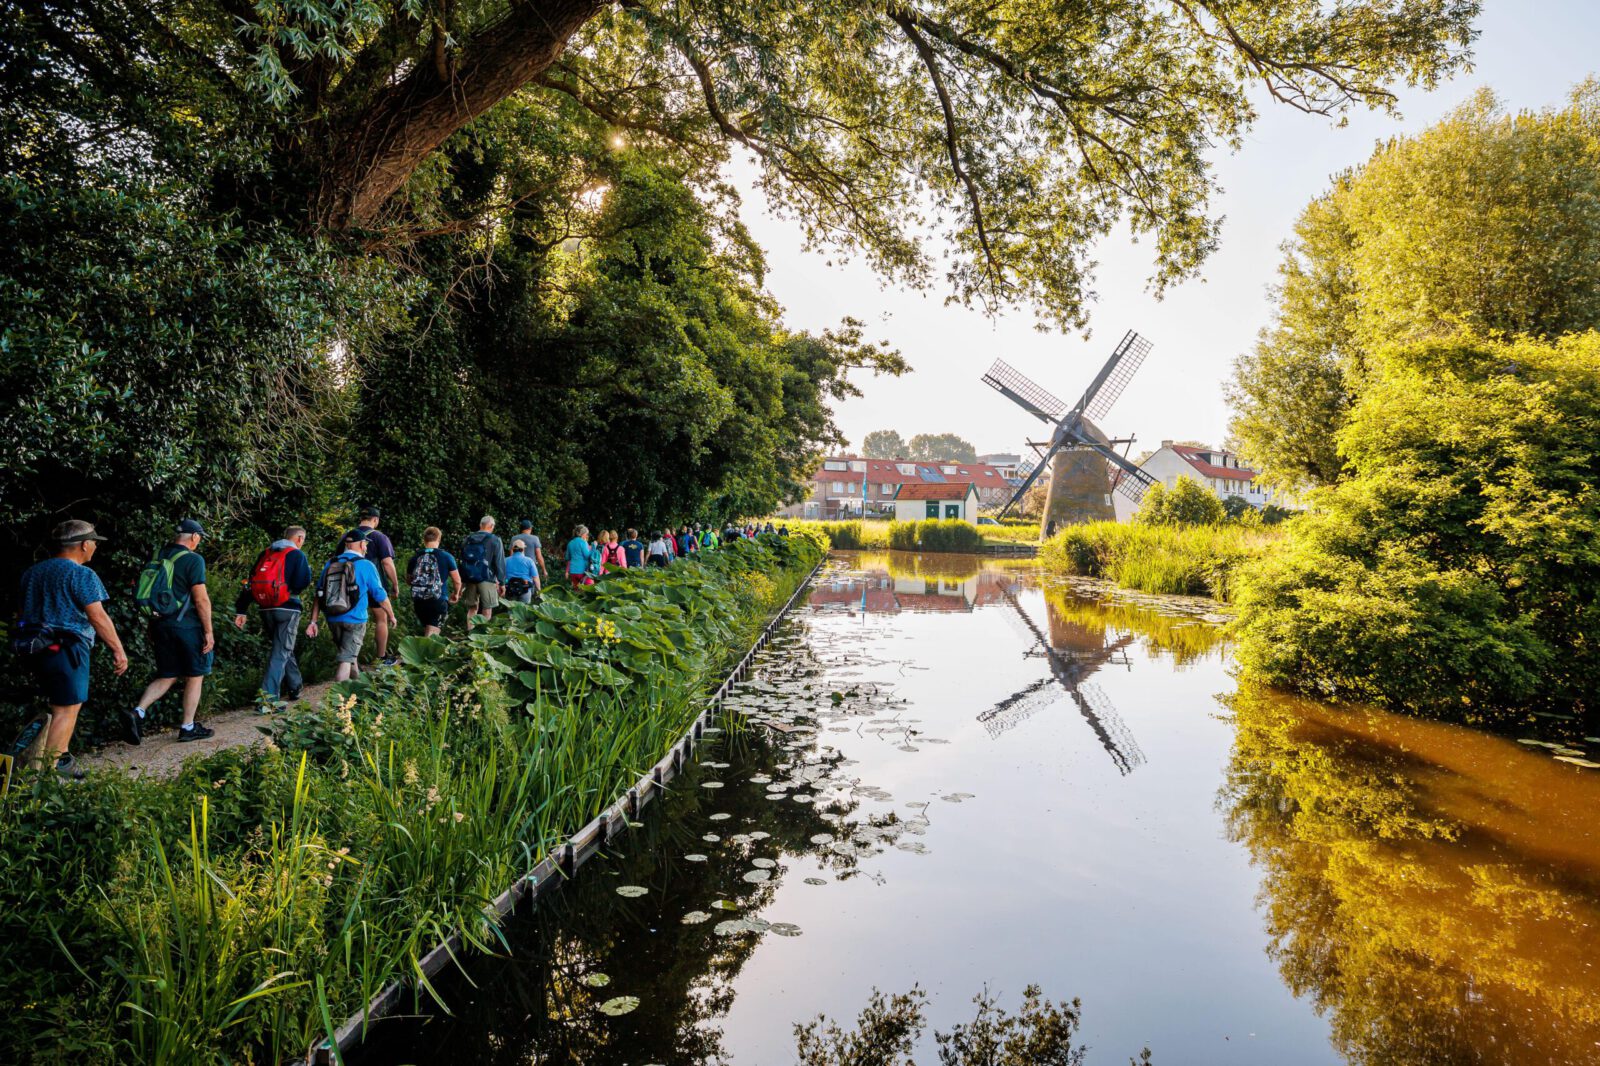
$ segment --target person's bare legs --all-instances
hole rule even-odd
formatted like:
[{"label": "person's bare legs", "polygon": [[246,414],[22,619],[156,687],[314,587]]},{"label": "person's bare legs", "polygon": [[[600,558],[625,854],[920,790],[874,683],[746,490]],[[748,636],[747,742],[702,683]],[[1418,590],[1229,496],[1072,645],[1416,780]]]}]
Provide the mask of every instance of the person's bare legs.
[{"label": "person's bare legs", "polygon": [[53,766],[58,758],[68,750],[81,704],[74,705],[50,705],[51,718],[47,731],[42,753],[44,766]]},{"label": "person's bare legs", "polygon": [[157,678],[150,682],[137,704],[138,708],[148,711],[151,705],[167,693],[176,681],[176,678]]},{"label": "person's bare legs", "polygon": [[380,662],[386,658],[389,633],[389,625],[386,614],[381,611],[374,613],[373,619],[375,630],[376,658]]},{"label": "person's bare legs", "polygon": [[200,676],[184,678],[184,689],[182,695],[182,726],[187,727],[194,724],[203,688],[204,678]]}]

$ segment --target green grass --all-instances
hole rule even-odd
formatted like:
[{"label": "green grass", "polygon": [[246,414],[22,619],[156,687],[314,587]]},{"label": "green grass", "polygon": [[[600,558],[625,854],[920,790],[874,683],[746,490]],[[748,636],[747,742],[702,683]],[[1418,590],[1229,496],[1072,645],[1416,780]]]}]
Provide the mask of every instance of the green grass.
[{"label": "green grass", "polygon": [[1048,569],[1106,579],[1125,587],[1152,593],[1208,596],[1226,602],[1232,598],[1238,567],[1264,554],[1281,536],[1278,527],[1256,528],[1228,524],[1184,527],[1142,525],[1133,523],[1097,522],[1068,527],[1041,546],[1040,561]]},{"label": "green grass", "polygon": [[16,1007],[0,1014],[0,1043],[19,1061],[195,1063],[282,1062],[301,1053],[394,977],[417,976],[419,958],[458,927],[476,945],[493,946],[498,933],[483,916],[484,905],[645,772],[693,721],[710,686],[822,554],[807,538],[768,538],[736,545],[669,569],[628,571],[581,592],[553,589],[538,606],[517,605],[463,641],[411,637],[399,642],[404,664],[335,688],[323,704],[277,718],[270,747],[226,750],[191,762],[172,780],[143,780],[105,770],[72,787],[44,774],[22,782],[0,810],[0,998]]}]

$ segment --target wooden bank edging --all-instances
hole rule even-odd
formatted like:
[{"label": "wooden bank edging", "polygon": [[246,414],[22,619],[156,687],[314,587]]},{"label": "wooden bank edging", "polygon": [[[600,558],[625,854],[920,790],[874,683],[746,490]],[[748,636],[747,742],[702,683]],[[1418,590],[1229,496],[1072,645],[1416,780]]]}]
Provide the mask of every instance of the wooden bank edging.
[{"label": "wooden bank edging", "polygon": [[[646,804],[665,792],[666,784],[685,770],[710,720],[721,708],[732,686],[744,678],[756,653],[762,649],[826,561],[826,555],[798,584],[781,608],[765,623],[758,637],[710,697],[702,711],[682,738],[641,778],[591,822],[550,853],[484,909],[484,916],[497,924],[522,900],[539,896],[559,888],[586,861],[623,832]],[[335,1031],[334,1038],[313,1046],[305,1060],[315,1066],[327,1066],[360,1043],[369,1024],[393,1012],[412,981],[395,979],[383,988],[358,1012],[352,1015]],[[424,977],[432,977],[457,955],[464,944],[459,930],[419,960],[418,967]]]}]

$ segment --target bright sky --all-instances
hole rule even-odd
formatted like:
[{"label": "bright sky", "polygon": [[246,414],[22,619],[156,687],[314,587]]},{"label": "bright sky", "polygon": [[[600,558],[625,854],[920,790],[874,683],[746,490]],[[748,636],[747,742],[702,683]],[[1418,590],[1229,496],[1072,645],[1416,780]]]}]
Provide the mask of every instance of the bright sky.
[{"label": "bright sky", "polygon": [[886,287],[860,262],[829,266],[828,255],[804,252],[798,227],[771,216],[739,163],[733,177],[745,194],[744,219],[769,256],[769,288],[785,307],[790,328],[819,331],[850,315],[867,322],[869,339],[886,340],[906,355],[914,371],[898,380],[860,376],[864,396],[841,405],[838,422],[855,448],[872,429],[893,428],[908,438],[919,432],[957,432],[983,451],[1021,451],[1025,436],[1043,429],[977,380],[993,359],[1000,356],[1068,400],[1080,392],[1127,328],[1137,329],[1154,342],[1153,352],[1102,427],[1116,435],[1136,434],[1135,452],[1164,438],[1221,444],[1229,415],[1220,390],[1236,353],[1248,348],[1270,313],[1266,292],[1295,218],[1309,200],[1326,189],[1331,175],[1367,159],[1374,146],[1397,133],[1424,129],[1483,85],[1492,88],[1509,109],[1538,108],[1563,102],[1573,85],[1600,69],[1600,0],[1485,0],[1473,70],[1430,94],[1400,87],[1402,120],[1356,111],[1345,128],[1268,101],[1258,106],[1262,117],[1238,153],[1213,156],[1223,192],[1213,208],[1225,218],[1220,247],[1197,277],[1156,300],[1145,288],[1150,265],[1147,250],[1118,237],[1102,245],[1090,337],[1037,333],[1031,312],[1018,310],[998,319],[944,302],[944,290],[921,293]]}]

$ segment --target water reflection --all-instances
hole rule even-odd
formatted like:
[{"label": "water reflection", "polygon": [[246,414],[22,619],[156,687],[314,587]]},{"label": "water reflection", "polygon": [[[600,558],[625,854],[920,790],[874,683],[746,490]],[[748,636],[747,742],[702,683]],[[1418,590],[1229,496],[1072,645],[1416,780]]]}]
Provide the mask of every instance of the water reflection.
[{"label": "water reflection", "polygon": [[1350,1062],[1363,1064],[1592,1063],[1600,1060],[1600,984],[1593,949],[1600,922],[1600,840],[1592,826],[1600,801],[1600,777],[1530,753],[1503,739],[1455,725],[1410,719],[1245,690],[1227,700],[1238,730],[1222,800],[1232,838],[1244,844],[1265,876],[1259,900],[1270,938],[1268,950],[1290,989],[1312,1001],[1331,1023],[1333,1044]]},{"label": "water reflection", "polygon": [[986,566],[983,558],[971,555],[893,552],[855,553],[850,570],[833,570],[820,577],[808,600],[814,608],[857,611],[867,614],[896,614],[904,611],[927,612],[968,612],[978,607],[1002,603],[1007,593],[1027,584],[1026,570]]}]

